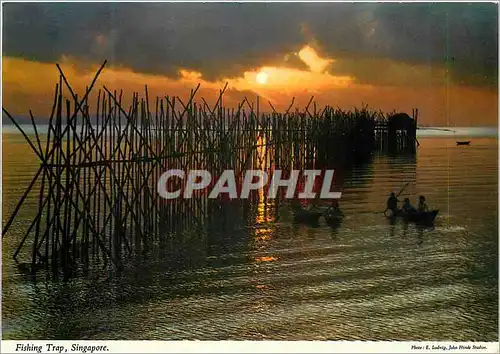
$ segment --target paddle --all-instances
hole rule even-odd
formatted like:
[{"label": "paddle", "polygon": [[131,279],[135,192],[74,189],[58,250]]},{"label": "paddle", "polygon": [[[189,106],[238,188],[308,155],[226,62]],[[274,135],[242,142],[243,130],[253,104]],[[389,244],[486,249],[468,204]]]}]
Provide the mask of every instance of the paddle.
[{"label": "paddle", "polygon": [[407,182],[402,188],[398,194],[397,193],[396,198],[399,197],[409,184],[411,182]]}]

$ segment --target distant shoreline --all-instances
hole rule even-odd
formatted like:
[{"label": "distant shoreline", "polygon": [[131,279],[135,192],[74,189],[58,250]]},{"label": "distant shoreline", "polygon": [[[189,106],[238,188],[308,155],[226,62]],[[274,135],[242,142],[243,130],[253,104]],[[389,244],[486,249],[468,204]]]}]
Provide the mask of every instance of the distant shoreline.
[{"label": "distant shoreline", "polygon": [[[493,137],[498,138],[498,127],[420,127],[417,131],[417,137]],[[18,129],[12,124],[4,123],[2,126],[2,133],[19,133]],[[31,124],[19,124],[27,134],[33,134],[34,130]],[[39,133],[46,133],[48,128],[48,124],[38,124],[37,129]]]},{"label": "distant shoreline", "polygon": [[493,137],[498,138],[498,127],[422,127],[417,130],[417,137]]}]

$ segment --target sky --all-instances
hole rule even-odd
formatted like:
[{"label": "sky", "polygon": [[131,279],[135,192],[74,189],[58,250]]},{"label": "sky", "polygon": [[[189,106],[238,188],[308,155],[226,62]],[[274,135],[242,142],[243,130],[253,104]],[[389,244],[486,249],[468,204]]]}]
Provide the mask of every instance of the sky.
[{"label": "sky", "polygon": [[150,97],[170,95],[186,98],[192,89],[201,84],[198,97],[213,103],[226,82],[228,86],[224,99],[225,105],[234,107],[246,97],[253,103],[259,95],[262,109],[269,109],[268,101],[278,110],[284,111],[295,97],[295,107],[304,107],[312,96],[319,106],[328,105],[349,109],[365,106],[376,110],[410,112],[419,107],[419,124],[440,126],[498,126],[498,6],[491,3],[171,3],[3,3],[3,46],[2,61],[3,106],[13,114],[26,116],[31,108],[37,120],[42,121],[49,115],[58,74],[55,64],[59,63],[76,91],[82,94],[103,60],[109,61],[96,86],[123,90],[125,97],[132,97],[133,92],[143,93],[147,84]]}]

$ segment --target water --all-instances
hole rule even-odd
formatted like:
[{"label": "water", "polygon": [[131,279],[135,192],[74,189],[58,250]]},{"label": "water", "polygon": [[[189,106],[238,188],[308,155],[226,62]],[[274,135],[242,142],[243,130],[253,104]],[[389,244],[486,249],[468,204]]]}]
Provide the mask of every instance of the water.
[{"label": "water", "polygon": [[487,137],[498,138],[498,131],[496,128],[488,127],[453,127],[449,128],[445,127],[420,127],[417,131],[417,137],[455,137],[459,138],[465,137],[469,138],[474,137]]},{"label": "water", "polygon": [[[495,127],[420,127],[417,131],[417,137],[450,137],[454,136],[459,137],[487,137],[498,138],[498,129]],[[7,124],[2,126],[3,133],[18,133],[18,128],[11,124]],[[37,124],[37,133],[47,133],[49,128],[49,124]],[[35,131],[32,125],[22,125],[23,130],[28,134],[34,134]],[[98,127],[94,123],[93,128],[98,132]],[[80,132],[81,126],[78,126],[76,130]],[[125,129],[125,123],[122,128]],[[229,127],[225,128],[229,130]]]},{"label": "water", "polygon": [[[223,227],[192,240],[191,245],[181,245],[176,267],[172,267],[172,260],[160,254],[138,259],[120,275],[109,276],[105,271],[89,277],[80,277],[65,283],[40,280],[33,282],[20,273],[11,258],[36,205],[35,196],[30,197],[23,212],[3,241],[3,284],[2,330],[4,339],[60,339],[237,340],[411,340],[498,341],[498,187],[497,140],[493,138],[474,138],[470,147],[457,147],[453,138],[421,137],[417,157],[398,157],[376,156],[372,164],[356,168],[346,183],[341,204],[347,218],[336,230],[322,223],[316,228],[293,224],[288,209],[280,208],[278,222],[265,204],[259,204],[247,225],[229,230]],[[37,169],[36,158],[30,154],[20,135],[3,134],[3,218],[4,222]],[[398,190],[406,182],[411,182],[404,194],[415,200],[419,194],[425,194],[430,206],[441,209],[434,228],[418,228],[398,222],[392,225],[381,215],[389,190]]]}]

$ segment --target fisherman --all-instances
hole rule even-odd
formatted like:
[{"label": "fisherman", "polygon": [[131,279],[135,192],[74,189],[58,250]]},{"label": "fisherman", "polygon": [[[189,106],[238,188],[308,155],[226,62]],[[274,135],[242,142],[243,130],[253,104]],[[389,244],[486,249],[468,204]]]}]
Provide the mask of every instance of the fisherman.
[{"label": "fisherman", "polygon": [[334,199],[329,207],[325,210],[324,214],[325,220],[329,223],[335,223],[339,222],[343,219],[344,215],[343,211],[340,209],[339,205],[339,201],[336,199]]},{"label": "fisherman", "polygon": [[410,200],[409,198],[405,198],[403,204],[402,208],[403,212],[408,213],[416,212],[417,210],[411,205]]},{"label": "fisherman", "polygon": [[424,212],[428,211],[428,207],[426,203],[425,202],[425,198],[424,196],[420,196],[419,198],[418,211],[420,212]]},{"label": "fisherman", "polygon": [[394,212],[394,213],[397,212],[398,208],[398,203],[399,201],[396,196],[394,192],[391,192],[390,196],[387,201],[387,210],[390,210]]},{"label": "fisherman", "polygon": [[339,203],[337,199],[334,199],[332,202],[331,206],[328,208],[330,213],[333,214],[342,215],[343,217],[343,213],[339,206]]}]

